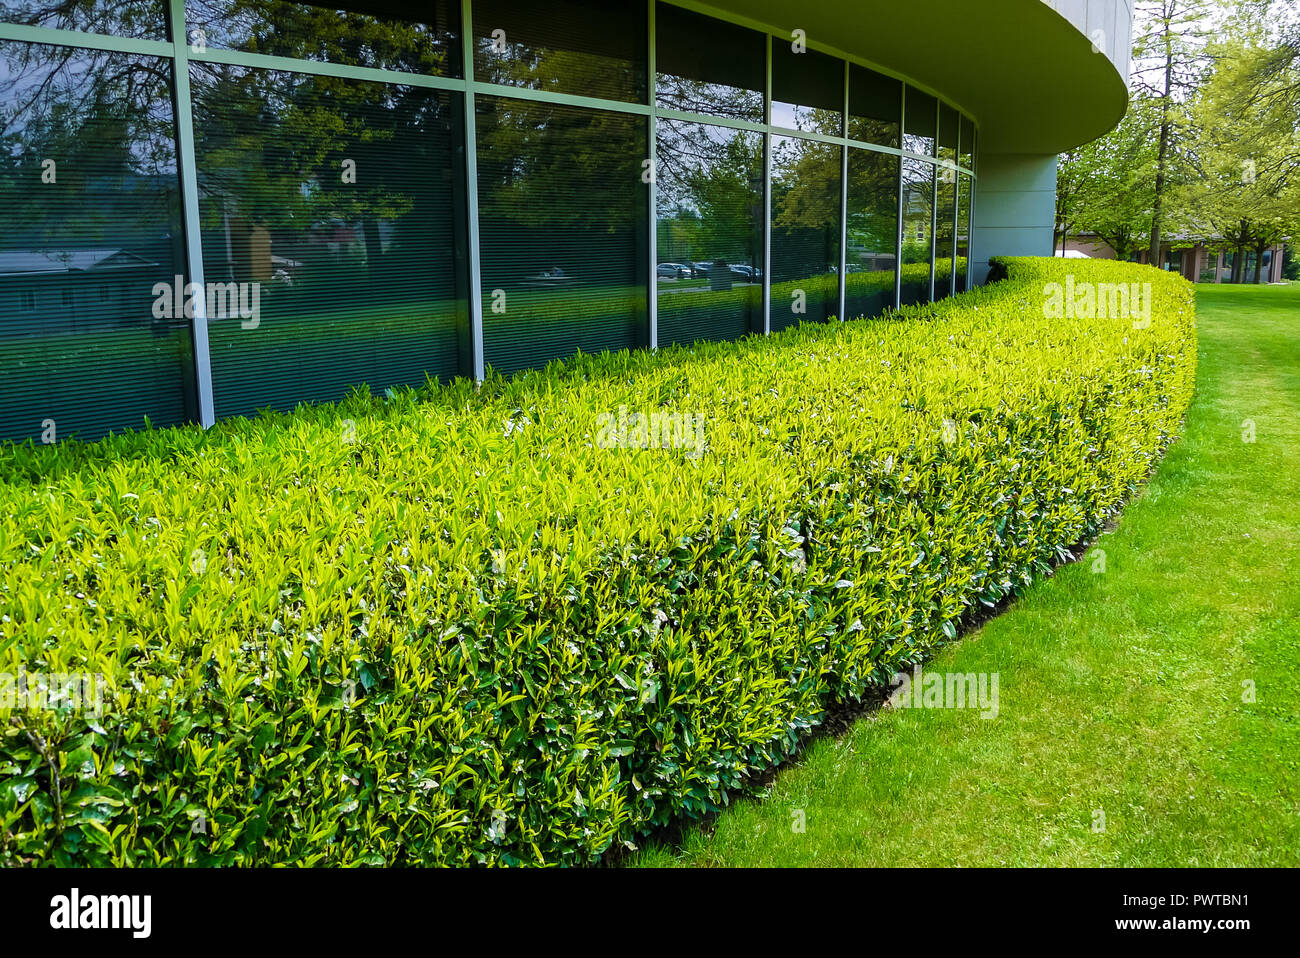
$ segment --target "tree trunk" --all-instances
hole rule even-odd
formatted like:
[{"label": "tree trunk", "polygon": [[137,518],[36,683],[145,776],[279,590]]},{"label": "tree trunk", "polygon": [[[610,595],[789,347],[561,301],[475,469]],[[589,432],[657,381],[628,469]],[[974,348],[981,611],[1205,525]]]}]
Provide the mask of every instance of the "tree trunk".
[{"label": "tree trunk", "polygon": [[1166,49],[1166,59],[1164,81],[1164,96],[1162,101],[1160,135],[1154,193],[1152,224],[1149,248],[1149,262],[1158,268],[1162,265],[1160,260],[1162,240],[1162,212],[1171,129],[1170,112],[1170,101],[1172,86],[1173,60],[1172,46],[1166,25],[1165,45]]},{"label": "tree trunk", "polygon": [[1257,244],[1256,251],[1256,258],[1254,283],[1260,286],[1262,279],[1263,259],[1265,248],[1265,243],[1261,241]]}]

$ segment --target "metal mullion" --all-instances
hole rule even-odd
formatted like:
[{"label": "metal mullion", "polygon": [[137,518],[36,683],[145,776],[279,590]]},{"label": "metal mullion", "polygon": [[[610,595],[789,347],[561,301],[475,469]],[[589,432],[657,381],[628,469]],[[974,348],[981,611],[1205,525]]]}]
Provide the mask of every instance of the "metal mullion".
[{"label": "metal mullion", "polygon": [[6,40],[118,52],[151,55],[170,58],[174,55],[174,44],[170,41],[151,40],[90,33],[80,31],[15,24],[0,23],[0,40]]},{"label": "metal mullion", "polygon": [[860,149],[867,150],[894,156],[907,156],[912,155],[907,151],[897,148],[871,143],[850,138],[843,140],[844,145]]},{"label": "metal mullion", "polygon": [[[841,186],[838,299],[838,319],[843,322],[846,318],[847,278],[847,201],[848,179],[848,156],[849,148],[845,145],[841,145]],[[842,131],[847,137],[849,110],[849,63],[844,61],[844,90],[842,124]]]},{"label": "metal mullion", "polygon": [[848,142],[844,136],[835,136],[809,131],[804,131],[776,126],[772,126],[772,130],[779,135],[821,142],[832,145],[844,145]]},{"label": "metal mullion", "polygon": [[656,107],[654,113],[657,117],[716,126],[761,133],[767,128],[765,123],[734,119],[732,118],[693,113],[669,108]]},{"label": "metal mullion", "polygon": [[465,89],[466,81],[461,79],[309,60],[231,50],[207,48],[204,52],[191,54],[190,60],[259,69],[270,70],[410,86],[460,91]]},{"label": "metal mullion", "polygon": [[[648,150],[650,163],[649,202],[649,232],[648,325],[648,346],[653,351],[658,350],[657,272],[657,118],[653,109],[649,117],[649,135]],[[648,102],[653,108],[656,103],[656,0],[647,0],[648,15]]]},{"label": "metal mullion", "polygon": [[771,122],[772,111],[771,107],[773,87],[773,63],[772,34],[766,35],[766,50],[764,108],[765,129],[764,134],[763,205],[763,276],[762,291],[763,335],[771,335],[771,278],[772,274],[771,237],[772,161],[773,137]]},{"label": "metal mullion", "polygon": [[[172,36],[171,50],[174,63],[175,114],[178,152],[178,170],[182,194],[182,216],[188,278],[195,290],[206,291],[201,238],[201,229],[192,103],[189,72],[189,51],[183,0],[169,0],[169,25]],[[206,294],[187,298],[194,304],[191,329],[200,425],[206,429],[215,424],[215,408],[212,382]]]},{"label": "metal mullion", "polygon": [[619,101],[573,94],[568,94],[507,85],[501,85],[470,81],[467,88],[477,94],[572,106],[589,109],[648,116],[653,112],[649,105]]},{"label": "metal mullion", "polygon": [[471,348],[471,374],[477,383],[483,381],[486,374],[482,284],[479,227],[476,116],[476,108],[473,75],[473,37],[471,11],[471,0],[461,0],[462,69],[464,80],[464,98],[465,118],[464,125],[468,262],[469,266],[469,309]]}]

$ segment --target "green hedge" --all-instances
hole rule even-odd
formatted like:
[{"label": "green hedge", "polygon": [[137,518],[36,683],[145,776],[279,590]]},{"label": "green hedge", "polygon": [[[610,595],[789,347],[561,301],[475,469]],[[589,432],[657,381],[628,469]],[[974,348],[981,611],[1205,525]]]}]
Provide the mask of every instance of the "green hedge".
[{"label": "green hedge", "polygon": [[[1148,267],[1101,262],[1009,260],[1007,282],[880,320],[802,326],[766,340],[579,358],[542,372],[348,402],[196,429],[134,433],[91,444],[0,447],[0,668],[12,672],[104,672],[111,687],[106,712],[13,711],[0,741],[0,861],[99,864],[585,863],[673,819],[708,814],[744,788],[748,775],[785,760],[834,702],[858,697],[951,639],[963,614],[1017,592],[1096,530],[1145,477],[1178,429],[1194,383],[1195,333],[1191,286]],[[1045,318],[1044,285],[1069,273],[1084,281],[1152,282],[1153,322]],[[703,416],[705,452],[598,447],[599,417],[624,407]]]}]

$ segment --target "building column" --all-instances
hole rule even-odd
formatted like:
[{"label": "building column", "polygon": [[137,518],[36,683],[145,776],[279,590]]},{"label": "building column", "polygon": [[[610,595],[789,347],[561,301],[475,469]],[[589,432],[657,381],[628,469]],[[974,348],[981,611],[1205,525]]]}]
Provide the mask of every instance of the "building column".
[{"label": "building column", "polygon": [[972,228],[970,266],[973,285],[984,284],[989,272],[989,258],[996,256],[1052,256],[1055,218],[1057,155],[981,153],[978,160],[978,181]]}]

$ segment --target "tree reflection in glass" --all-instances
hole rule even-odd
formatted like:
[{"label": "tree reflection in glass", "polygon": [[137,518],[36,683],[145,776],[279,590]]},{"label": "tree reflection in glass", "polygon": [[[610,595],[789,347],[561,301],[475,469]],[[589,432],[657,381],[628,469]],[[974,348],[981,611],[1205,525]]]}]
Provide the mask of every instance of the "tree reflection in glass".
[{"label": "tree reflection in glass", "polygon": [[903,188],[902,203],[903,213],[901,306],[930,302],[933,246],[933,221],[935,197],[934,179],[936,174],[932,163],[906,156],[903,160]]},{"label": "tree reflection in glass", "polygon": [[649,194],[643,158],[648,157],[648,122],[643,116],[480,94],[476,101],[481,268],[484,297],[484,346],[487,363],[503,373],[541,365],[580,351],[591,353],[645,345],[648,339]]},{"label": "tree reflection in glass", "polygon": [[408,86],[196,62],[191,65],[204,263],[208,282],[257,284],[260,314],[254,321],[230,311],[209,317],[212,374],[217,415],[248,414],[267,407],[287,410],[300,402],[336,400],[363,383],[376,393],[395,385],[417,385],[462,371],[468,319],[463,191],[463,105],[459,94]]},{"label": "tree reflection in glass", "polygon": [[762,34],[665,3],[656,5],[656,103],[660,108],[760,123],[764,121],[764,93],[766,82],[766,46]]},{"label": "tree reflection in glass", "polygon": [[85,32],[137,39],[167,40],[166,0],[0,0],[0,22],[45,28]]},{"label": "tree reflection in glass", "polygon": [[316,5],[285,0],[186,0],[186,23],[189,42],[210,47],[339,64],[430,75],[461,76],[459,5],[451,0],[430,0],[419,5],[418,13],[400,3],[357,0],[330,0]]},{"label": "tree reflection in glass", "polygon": [[956,210],[956,174],[950,167],[937,167],[937,212],[935,246],[935,268],[934,297],[937,302],[953,294],[953,278],[954,234]]},{"label": "tree reflection in glass", "polygon": [[0,437],[40,437],[50,427],[55,438],[97,438],[112,429],[181,423],[194,416],[190,326],[184,318],[156,315],[154,286],[182,273],[180,207],[169,62],[151,57],[0,40],[0,101],[8,105],[0,117],[0,392]]},{"label": "tree reflection in glass", "polygon": [[877,316],[894,305],[898,234],[899,157],[862,149],[852,148],[849,153],[848,170],[846,284],[846,318]]},{"label": "tree reflection in glass", "polygon": [[841,146],[793,137],[773,137],[771,253],[772,262],[771,329],[776,330],[808,320],[823,321],[838,313],[838,285],[842,163]]},{"label": "tree reflection in glass", "polygon": [[657,291],[659,344],[666,345],[703,340],[731,340],[762,329],[762,210],[763,136],[758,133],[661,118],[658,125]]}]

